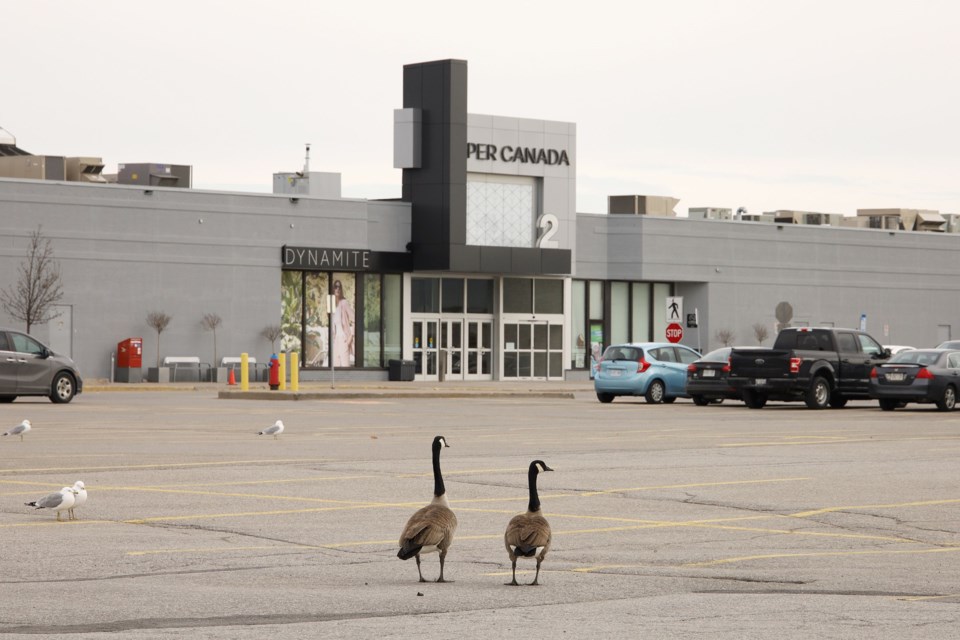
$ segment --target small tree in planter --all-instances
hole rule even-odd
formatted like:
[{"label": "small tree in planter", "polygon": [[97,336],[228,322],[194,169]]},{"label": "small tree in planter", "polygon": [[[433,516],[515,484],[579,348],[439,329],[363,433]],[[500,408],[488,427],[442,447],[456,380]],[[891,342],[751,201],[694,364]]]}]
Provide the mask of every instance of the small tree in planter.
[{"label": "small tree in planter", "polygon": [[160,367],[160,336],[167,327],[172,319],[172,317],[165,313],[157,311],[153,311],[148,313],[146,320],[147,325],[156,330],[158,339],[157,346],[157,365],[158,372]]},{"label": "small tree in planter", "polygon": [[270,325],[265,327],[260,333],[260,336],[271,342],[271,353],[276,353],[276,341],[281,338],[283,333],[282,328],[278,325]]},{"label": "small tree in planter", "polygon": [[715,336],[718,341],[725,347],[731,346],[733,343],[735,338],[735,334],[731,329],[722,328],[718,329]]},{"label": "small tree in planter", "polygon": [[207,313],[202,316],[201,325],[205,331],[212,331],[214,343],[213,356],[213,361],[212,366],[216,369],[218,360],[217,355],[217,342],[216,333],[217,329],[222,323],[222,319],[217,313]]},{"label": "small tree in planter", "polygon": [[768,337],[769,333],[768,329],[766,325],[762,323],[756,323],[752,327],[756,337],[758,344],[762,344]]}]

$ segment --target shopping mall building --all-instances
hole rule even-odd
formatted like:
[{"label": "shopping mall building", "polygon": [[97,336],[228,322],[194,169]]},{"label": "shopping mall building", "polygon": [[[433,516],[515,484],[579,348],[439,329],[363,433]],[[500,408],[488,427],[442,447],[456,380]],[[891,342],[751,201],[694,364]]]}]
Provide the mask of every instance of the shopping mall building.
[{"label": "shopping mall building", "polygon": [[[872,228],[809,224],[803,213],[758,222],[704,214],[700,219],[672,216],[673,199],[638,196],[611,197],[608,212],[576,212],[576,129],[575,124],[467,113],[467,62],[447,60],[404,66],[402,107],[394,111],[394,165],[402,171],[402,198],[395,200],[346,199],[339,196],[339,175],[312,173],[276,174],[272,195],[188,189],[190,174],[161,164],[120,170],[121,180],[94,184],[58,176],[50,156],[44,176],[0,178],[0,289],[14,285],[32,233],[40,226],[62,268],[63,296],[56,307],[60,317],[32,331],[38,338],[74,358],[86,378],[110,378],[120,340],[142,336],[145,368],[168,356],[191,356],[214,363],[214,335],[200,324],[205,313],[222,318],[216,333],[216,359],[246,352],[264,362],[277,349],[298,353],[304,380],[388,379],[391,360],[412,361],[418,380],[557,380],[587,377],[592,350],[613,342],[664,340],[672,301],[686,344],[705,351],[719,346],[720,333],[739,344],[757,344],[757,331],[768,330],[767,345],[781,324],[865,327],[883,343],[931,346],[954,335],[960,319],[960,239],[953,220],[905,210],[879,210]],[[155,310],[172,317],[160,336],[145,320]],[[0,308],[0,325],[23,328]],[[278,326],[283,334],[273,343],[263,335]],[[9,155],[26,154],[13,144],[0,145]],[[923,222],[942,232],[914,231]]]}]

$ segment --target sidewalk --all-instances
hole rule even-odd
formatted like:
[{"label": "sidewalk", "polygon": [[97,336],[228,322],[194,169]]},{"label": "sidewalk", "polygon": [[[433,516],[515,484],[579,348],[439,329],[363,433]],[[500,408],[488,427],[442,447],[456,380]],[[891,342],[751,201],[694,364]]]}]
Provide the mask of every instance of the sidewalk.
[{"label": "sidewalk", "polygon": [[100,380],[84,384],[84,393],[116,392],[201,392],[216,393],[220,399],[245,400],[286,400],[384,398],[418,397],[422,398],[509,397],[515,396],[565,398],[572,399],[577,392],[593,392],[592,381],[493,381],[471,382],[456,381],[438,382],[396,382],[378,381],[370,382],[352,381],[338,382],[333,386],[328,382],[301,382],[299,390],[271,391],[266,383],[251,383],[249,392],[240,391],[239,385],[231,386],[221,383],[203,383],[191,382],[160,384],[154,383],[113,383]]}]

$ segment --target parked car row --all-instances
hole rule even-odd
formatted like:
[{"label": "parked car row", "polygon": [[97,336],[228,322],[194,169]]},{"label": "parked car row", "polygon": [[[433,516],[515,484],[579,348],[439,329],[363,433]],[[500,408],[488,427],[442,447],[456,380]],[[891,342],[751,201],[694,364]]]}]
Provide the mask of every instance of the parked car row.
[{"label": "parked car row", "polygon": [[849,399],[876,399],[883,410],[889,411],[914,403],[932,403],[941,411],[954,410],[960,390],[960,341],[943,343],[934,349],[901,348],[896,355],[863,332],[844,329],[791,328],[781,331],[772,350],[759,347],[724,347],[700,356],[694,349],[678,344],[651,342],[612,345],[604,351],[594,374],[594,385],[598,400],[603,403],[610,403],[618,396],[643,396],[648,403],[672,403],[678,398],[690,398],[698,407],[730,400],[743,401],[749,408],[760,409],[770,399],[787,401],[801,400],[810,408],[843,407]]}]

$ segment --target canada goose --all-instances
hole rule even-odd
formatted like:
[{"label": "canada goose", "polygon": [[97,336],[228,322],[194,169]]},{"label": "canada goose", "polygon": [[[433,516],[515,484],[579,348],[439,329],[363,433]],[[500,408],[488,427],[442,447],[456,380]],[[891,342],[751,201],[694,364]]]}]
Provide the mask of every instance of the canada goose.
[{"label": "canada goose", "polygon": [[76,493],[75,489],[71,487],[63,487],[60,491],[52,493],[36,501],[25,503],[26,505],[39,509],[49,508],[55,510],[57,521],[61,521],[61,511],[69,510],[74,505]]},{"label": "canada goose", "polygon": [[262,430],[257,432],[257,435],[273,435],[275,440],[284,430],[284,425],[281,420],[277,420],[274,424]]},{"label": "canada goose", "polygon": [[19,435],[22,442],[24,434],[30,431],[32,427],[30,420],[24,419],[20,424],[3,433],[2,436],[15,435]]},{"label": "canada goose", "polygon": [[513,517],[508,524],[504,536],[505,546],[512,564],[513,579],[506,585],[517,586],[516,575],[517,557],[537,557],[535,580],[529,585],[537,585],[541,564],[551,545],[551,529],[549,523],[540,513],[540,503],[537,490],[537,477],[541,467],[543,471],[553,471],[542,460],[531,461],[528,472],[529,500],[527,512]]},{"label": "canada goose", "polygon": [[77,520],[74,509],[81,506],[87,501],[87,492],[84,483],[78,480],[73,486],[72,489],[75,494],[74,504],[68,509],[68,518],[72,520]]},{"label": "canada goose", "polygon": [[397,556],[404,561],[415,556],[420,582],[426,582],[422,574],[420,555],[424,553],[439,552],[440,574],[437,583],[447,582],[443,574],[444,562],[447,551],[452,542],[458,519],[449,507],[440,468],[439,460],[441,447],[449,447],[444,437],[438,436],[433,440],[432,449],[433,470],[435,486],[433,499],[431,503],[415,512],[408,521],[399,540],[400,549]]}]

